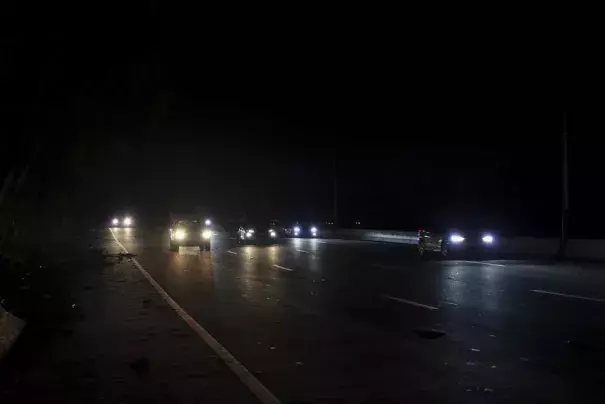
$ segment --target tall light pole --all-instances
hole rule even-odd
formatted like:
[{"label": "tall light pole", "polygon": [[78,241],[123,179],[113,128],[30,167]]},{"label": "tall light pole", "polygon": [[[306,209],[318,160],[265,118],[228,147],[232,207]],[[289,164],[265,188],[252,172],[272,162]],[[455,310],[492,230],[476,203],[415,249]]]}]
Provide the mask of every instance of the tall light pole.
[{"label": "tall light pole", "polygon": [[333,211],[334,227],[337,228],[338,226],[338,209],[337,188],[337,183],[336,162],[336,158],[334,154],[333,159]]},{"label": "tall light pole", "polygon": [[561,227],[560,242],[558,254],[559,258],[564,258],[565,256],[568,234],[569,206],[568,181],[568,156],[567,133],[567,116],[565,111],[563,117],[562,151],[562,190],[561,213]]}]

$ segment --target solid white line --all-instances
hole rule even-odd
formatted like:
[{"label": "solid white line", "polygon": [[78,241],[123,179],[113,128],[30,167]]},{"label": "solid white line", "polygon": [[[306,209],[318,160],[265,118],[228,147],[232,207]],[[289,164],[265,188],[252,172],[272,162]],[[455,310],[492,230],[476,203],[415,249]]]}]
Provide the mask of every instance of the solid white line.
[{"label": "solid white line", "polygon": [[436,307],[408,300],[401,298],[385,295],[382,297],[389,299],[402,303],[424,308],[431,310],[438,310],[438,307]]},{"label": "solid white line", "polygon": [[308,253],[310,252],[305,250],[299,249],[297,249],[295,250],[303,253]]},{"label": "solid white line", "polygon": [[227,250],[226,252],[234,255],[238,255],[238,253],[236,252],[232,252],[234,251]]},{"label": "solid white line", "polygon": [[293,271],[295,270],[285,267],[275,264],[271,266],[288,271]]},{"label": "solid white line", "polygon": [[605,303],[605,299],[594,298],[576,295],[565,294],[563,293],[554,292],[543,290],[539,290],[535,289],[537,290],[531,290],[531,292],[537,293],[554,295],[559,296],[578,299],[592,301],[596,302]]},{"label": "solid white line", "polygon": [[[166,292],[140,264],[135,258],[131,258],[132,262],[152,285],[160,295],[176,312],[190,327],[200,338],[206,342],[225,363],[263,404],[280,404],[279,399],[270,391],[256,378],[230,353],[209,333],[180,306]],[[128,253],[127,249],[121,244],[111,229],[110,230],[111,234],[116,242],[125,253]]]},{"label": "solid white line", "polygon": [[477,261],[463,260],[465,261],[460,261],[462,262],[479,264],[486,265],[496,266],[500,267],[504,267],[507,265],[501,264],[492,263],[488,262]]}]

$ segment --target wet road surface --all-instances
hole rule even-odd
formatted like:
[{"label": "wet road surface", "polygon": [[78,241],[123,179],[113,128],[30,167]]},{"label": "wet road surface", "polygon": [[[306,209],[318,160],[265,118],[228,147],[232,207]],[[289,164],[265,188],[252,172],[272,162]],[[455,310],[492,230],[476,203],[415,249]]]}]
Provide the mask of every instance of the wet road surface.
[{"label": "wet road surface", "polygon": [[605,380],[602,364],[605,360],[605,268],[597,264],[553,264],[519,261],[488,261],[420,260],[411,246],[337,240],[284,239],[273,245],[239,246],[227,237],[214,237],[211,252],[200,252],[192,248],[169,252],[167,235],[157,230],[117,229],[107,232],[103,242],[114,247],[116,238],[175,302],[282,402],[310,403],[415,402],[601,402],[600,386]]}]

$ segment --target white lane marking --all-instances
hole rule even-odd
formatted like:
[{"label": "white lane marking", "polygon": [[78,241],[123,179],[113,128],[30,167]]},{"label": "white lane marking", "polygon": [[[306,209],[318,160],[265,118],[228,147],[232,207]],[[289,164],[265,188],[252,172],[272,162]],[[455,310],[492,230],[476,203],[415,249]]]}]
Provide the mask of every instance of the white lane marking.
[{"label": "white lane marking", "polygon": [[271,266],[288,271],[293,271],[295,270],[285,267],[275,264]]},{"label": "white lane marking", "polygon": [[543,290],[535,289],[536,290],[531,290],[531,292],[545,294],[554,295],[563,297],[572,298],[596,302],[605,303],[605,299],[594,298],[576,295],[573,295],[555,292]]},{"label": "white lane marking", "polygon": [[309,253],[309,251],[304,250],[300,249],[296,249],[296,251],[304,253]]},{"label": "white lane marking", "polygon": [[501,264],[492,263],[488,262],[476,261],[465,260],[459,262],[472,263],[484,265],[488,265],[501,267],[505,267],[507,265]]},{"label": "white lane marking", "polygon": [[411,305],[424,308],[431,310],[438,310],[438,307],[431,306],[401,298],[397,297],[387,296],[389,295],[385,295],[382,297],[392,300],[402,303]]},{"label": "white lane marking", "polygon": [[[266,404],[281,404],[278,398],[270,391],[253,375],[225,348],[180,306],[167,293],[140,264],[135,258],[130,259],[134,265],[145,277],[161,296],[191,328],[225,363],[239,378],[242,383],[248,387],[261,403]],[[128,253],[127,249],[121,244],[111,229],[110,230],[112,236],[121,249],[126,253]]]},{"label": "white lane marking", "polygon": [[227,250],[226,252],[234,255],[238,255],[238,253],[230,250]]},{"label": "white lane marking", "polygon": [[441,301],[441,303],[453,306],[458,306],[458,304],[453,302],[445,301]]}]

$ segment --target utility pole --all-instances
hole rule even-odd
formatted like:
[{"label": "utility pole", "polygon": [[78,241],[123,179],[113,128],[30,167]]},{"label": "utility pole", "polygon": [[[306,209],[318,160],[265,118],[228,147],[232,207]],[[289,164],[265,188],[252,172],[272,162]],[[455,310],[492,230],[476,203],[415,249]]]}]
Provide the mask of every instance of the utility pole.
[{"label": "utility pole", "polygon": [[558,254],[558,258],[564,258],[565,256],[568,237],[569,203],[568,184],[568,156],[567,133],[567,116],[565,111],[563,117],[562,151],[562,186],[561,221],[561,227],[560,242]]},{"label": "utility pole", "polygon": [[333,159],[333,211],[334,227],[338,229],[338,209],[337,188],[337,183],[336,162],[336,158],[334,154]]}]

